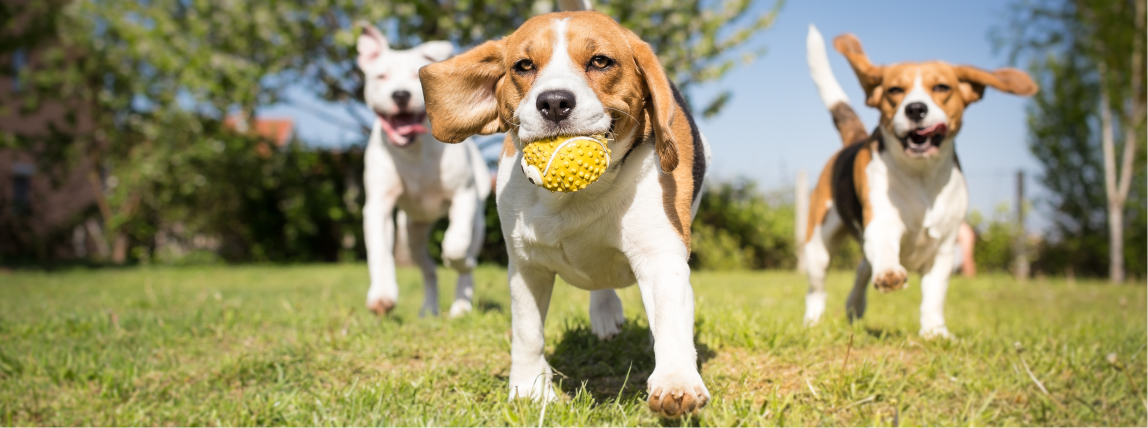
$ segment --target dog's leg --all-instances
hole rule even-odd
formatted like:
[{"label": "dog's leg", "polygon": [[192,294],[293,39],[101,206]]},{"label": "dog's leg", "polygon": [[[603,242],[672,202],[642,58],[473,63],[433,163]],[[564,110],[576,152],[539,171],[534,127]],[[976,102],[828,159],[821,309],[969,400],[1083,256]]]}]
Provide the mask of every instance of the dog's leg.
[{"label": "dog's leg", "polygon": [[867,259],[863,257],[857,268],[853,288],[848,298],[846,305],[846,313],[851,323],[863,317],[867,303],[866,299],[869,280],[872,276],[872,269]]},{"label": "dog's leg", "polygon": [[[654,335],[655,369],[648,379],[649,405],[652,411],[666,417],[675,418],[687,413],[692,413],[705,406],[711,397],[699,373],[697,354],[694,342],[694,304],[692,288],[689,282],[690,270],[685,259],[675,254],[665,255],[653,255],[631,260],[638,283],[644,295],[648,292],[653,302],[652,309],[647,305],[647,312]],[[674,262],[666,263],[666,260],[681,259]]]},{"label": "dog's leg", "polygon": [[449,222],[442,244],[443,263],[459,272],[455,298],[450,310],[450,317],[457,317],[472,311],[473,287],[473,270],[477,263],[477,256],[484,238],[485,226],[483,207],[475,192],[472,188],[469,192],[462,192],[453,198],[448,214]]},{"label": "dog's leg", "polygon": [[383,189],[377,194],[368,193],[363,210],[365,242],[367,250],[370,285],[367,298],[367,307],[377,315],[387,314],[395,307],[398,297],[398,290],[395,274],[393,251],[395,226],[392,214],[398,194],[397,190]]},{"label": "dog's leg", "polygon": [[407,225],[407,234],[411,256],[420,269],[424,282],[424,303],[420,311],[420,318],[429,314],[436,317],[439,313],[438,302],[438,287],[435,260],[429,255],[428,243],[433,227],[433,223],[408,220]]},{"label": "dog's leg", "polygon": [[806,272],[809,283],[809,288],[806,298],[806,311],[803,323],[809,327],[818,323],[826,307],[827,294],[825,290],[825,279],[831,259],[831,253],[835,249],[841,230],[842,223],[835,209],[830,208],[821,224],[814,227],[812,234],[803,247]]},{"label": "dog's leg", "polygon": [[614,290],[610,289],[600,290],[591,291],[590,306],[590,317],[592,330],[597,337],[602,340],[608,340],[613,338],[621,332],[621,327],[625,320],[622,303]]},{"label": "dog's leg", "polygon": [[510,384],[509,398],[512,400],[519,397],[537,399],[553,400],[557,397],[550,383],[552,371],[544,356],[544,324],[553,287],[555,274],[538,269],[526,268],[518,268],[512,260],[508,268],[511,303],[512,326]]},{"label": "dog's leg", "polygon": [[946,338],[953,338],[945,326],[944,313],[944,302],[951,273],[951,269],[954,256],[953,239],[949,239],[938,248],[938,253],[931,265],[922,277],[922,301],[920,309],[920,318],[921,326],[920,335],[927,338],[941,337]]},{"label": "dog's leg", "polygon": [[886,292],[899,290],[907,286],[908,273],[900,262],[900,244],[905,229],[898,219],[885,218],[881,219],[875,219],[864,229],[863,249],[864,257],[871,263],[874,273],[872,280],[875,286],[879,291]]}]

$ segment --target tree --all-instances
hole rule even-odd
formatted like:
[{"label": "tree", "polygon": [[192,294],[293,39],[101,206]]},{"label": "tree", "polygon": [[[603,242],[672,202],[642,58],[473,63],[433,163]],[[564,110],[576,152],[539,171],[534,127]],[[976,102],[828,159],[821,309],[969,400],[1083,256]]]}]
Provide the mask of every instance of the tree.
[{"label": "tree", "polygon": [[[1126,220],[1127,209],[1144,210],[1145,80],[1145,0],[1055,0],[1014,5],[1009,35],[998,34],[998,39],[1011,45],[1013,60],[1027,57],[1033,72],[1045,90],[1035,98],[1029,110],[1030,148],[1046,169],[1041,181],[1054,193],[1058,228],[1072,241],[1074,263],[1106,252],[1108,256],[1108,277],[1115,283],[1124,282],[1129,259],[1140,269],[1144,242],[1133,241],[1132,251],[1126,251],[1127,231],[1136,236],[1145,228],[1139,215],[1132,216],[1132,223]],[[1101,253],[1092,245],[1101,234],[1100,222],[1106,223],[1108,248]],[[1118,150],[1115,135],[1120,128],[1122,136]]]}]

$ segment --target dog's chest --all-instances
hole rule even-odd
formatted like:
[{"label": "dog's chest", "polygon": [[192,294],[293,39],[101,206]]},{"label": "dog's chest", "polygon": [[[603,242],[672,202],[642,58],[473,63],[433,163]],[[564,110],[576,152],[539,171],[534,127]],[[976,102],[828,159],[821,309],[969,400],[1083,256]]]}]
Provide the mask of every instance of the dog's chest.
[{"label": "dog's chest", "polygon": [[560,213],[524,212],[520,226],[516,232],[520,238],[521,250],[526,259],[556,272],[567,282],[576,287],[589,290],[625,287],[634,284],[635,278],[628,259],[618,247],[620,221],[612,218],[614,213],[600,213],[596,216],[567,212]]},{"label": "dog's chest", "polygon": [[[411,218],[419,221],[433,221],[446,215],[455,192],[466,187],[466,176],[451,170],[451,158],[455,153],[446,152],[435,156],[429,156],[425,153],[421,156],[410,156],[416,153],[401,153],[392,153],[402,190],[396,204]],[[422,144],[442,144],[434,141],[427,141]]]},{"label": "dog's chest", "polygon": [[948,175],[940,174],[930,179],[902,177],[894,173],[889,176],[888,185],[888,199],[885,201],[901,220],[904,230],[901,241],[901,258],[905,266],[911,269],[920,268],[932,260],[940,247],[951,242],[959,225],[963,220],[967,207],[967,195],[964,179],[959,169],[952,167],[947,169]]}]

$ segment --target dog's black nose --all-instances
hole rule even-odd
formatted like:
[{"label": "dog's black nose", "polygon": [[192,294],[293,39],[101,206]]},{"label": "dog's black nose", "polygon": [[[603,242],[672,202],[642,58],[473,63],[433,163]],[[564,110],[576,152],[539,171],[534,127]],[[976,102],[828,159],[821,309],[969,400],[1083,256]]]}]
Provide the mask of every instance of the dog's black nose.
[{"label": "dog's black nose", "polygon": [[565,119],[569,116],[576,104],[574,94],[566,90],[549,90],[538,95],[536,103],[537,108],[543,117],[552,122],[557,123]]},{"label": "dog's black nose", "polygon": [[392,93],[392,98],[397,105],[401,108],[405,107],[408,105],[411,98],[411,94],[409,91],[401,90]]},{"label": "dog's black nose", "polygon": [[911,120],[919,120],[923,119],[926,115],[928,111],[927,107],[924,103],[920,102],[915,102],[908,104],[905,108],[905,113],[907,117]]}]

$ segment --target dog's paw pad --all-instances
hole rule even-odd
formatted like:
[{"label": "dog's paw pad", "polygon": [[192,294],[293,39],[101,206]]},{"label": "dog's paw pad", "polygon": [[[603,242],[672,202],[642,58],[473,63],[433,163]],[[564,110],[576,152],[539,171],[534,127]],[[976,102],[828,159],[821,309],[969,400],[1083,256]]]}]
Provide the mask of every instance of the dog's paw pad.
[{"label": "dog's paw pad", "polygon": [[680,376],[687,379],[676,381],[666,379],[656,373],[651,376],[648,403],[651,411],[665,418],[674,419],[687,414],[696,414],[710,401],[710,396],[699,375],[695,373],[687,376]]},{"label": "dog's paw pad", "polygon": [[907,285],[908,275],[903,269],[887,269],[876,276],[874,280],[874,285],[880,292],[888,292],[903,289]]},{"label": "dog's paw pad", "polygon": [[386,298],[377,298],[372,300],[368,301],[367,306],[369,310],[379,316],[384,316],[390,313],[394,308],[396,304],[394,300]]}]

